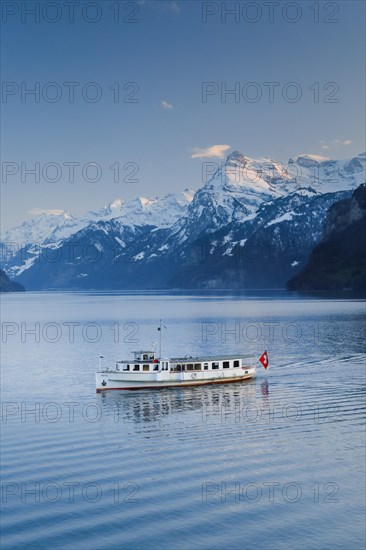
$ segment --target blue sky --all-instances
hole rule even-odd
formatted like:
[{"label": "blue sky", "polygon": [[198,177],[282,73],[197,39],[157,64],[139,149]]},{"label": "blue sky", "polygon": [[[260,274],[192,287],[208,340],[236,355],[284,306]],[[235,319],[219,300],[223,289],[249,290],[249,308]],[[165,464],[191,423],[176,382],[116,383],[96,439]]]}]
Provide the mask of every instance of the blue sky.
[{"label": "blue sky", "polygon": [[[2,222],[4,228],[20,223],[35,209],[46,210],[63,209],[77,215],[89,210],[99,209],[118,197],[128,200],[138,195],[157,196],[191,187],[196,190],[202,183],[202,162],[222,162],[221,156],[237,149],[251,157],[267,156],[284,162],[302,153],[310,153],[335,158],[347,158],[364,151],[364,46],[364,4],[360,1],[275,3],[272,22],[267,2],[259,2],[256,10],[253,2],[146,1],[125,3],[104,0],[96,3],[100,13],[90,6],[83,16],[81,11],[89,2],[78,2],[72,23],[65,5],[60,1],[58,13],[50,6],[35,23],[34,16],[23,11],[25,2],[3,2],[2,65]],[[21,91],[39,85],[39,103],[32,94],[21,97]],[[35,182],[32,174],[25,172],[39,162],[41,181]],[[208,81],[212,92],[203,102],[202,89]],[[230,9],[240,6],[236,16],[225,13],[225,6]],[[70,181],[70,162],[75,162],[74,181]],[[108,167],[120,165],[119,181],[114,181],[117,173]],[[273,83],[274,96],[270,102],[268,83]],[[118,22],[112,9],[117,4],[120,10]],[[74,102],[70,101],[69,91],[72,85],[75,93]],[[224,93],[236,87],[240,96]],[[84,19],[100,15],[95,24]],[[117,86],[119,86],[120,102],[115,102]],[[101,93],[100,100],[92,102],[95,93]],[[52,102],[55,93],[60,100]],[[39,2],[42,9],[48,2]],[[298,93],[299,101],[292,101]]]}]

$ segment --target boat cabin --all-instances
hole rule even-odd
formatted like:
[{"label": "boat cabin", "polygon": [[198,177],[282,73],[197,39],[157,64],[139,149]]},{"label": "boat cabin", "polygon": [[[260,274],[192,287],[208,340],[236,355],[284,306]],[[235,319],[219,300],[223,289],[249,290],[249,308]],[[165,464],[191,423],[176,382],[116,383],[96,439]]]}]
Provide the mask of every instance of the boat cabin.
[{"label": "boat cabin", "polygon": [[151,372],[161,370],[159,363],[159,360],[156,356],[156,352],[152,351],[147,351],[142,350],[133,352],[134,358],[133,360],[121,360],[116,363],[116,370],[124,372]]},{"label": "boat cabin", "polygon": [[163,371],[176,372],[199,371],[206,371],[239,368],[250,368],[245,360],[253,357],[251,356],[237,356],[199,357],[189,357],[159,360],[154,351],[144,351],[142,350],[133,352],[134,356],[134,360],[121,360],[116,363],[116,370],[123,372],[146,372]]},{"label": "boat cabin", "polygon": [[135,351],[133,352],[135,361],[152,361],[157,360],[156,355],[157,354],[153,351],[146,351],[140,350],[142,351]]},{"label": "boat cabin", "polygon": [[[180,362],[174,362],[172,365],[171,371],[176,372],[193,371],[210,370],[214,370],[226,368],[239,368],[243,365],[241,359],[236,359],[224,358],[228,360],[212,361],[212,357],[211,360],[206,360],[202,362],[190,362],[186,359],[174,360]],[[193,359],[196,361],[198,359]]]}]

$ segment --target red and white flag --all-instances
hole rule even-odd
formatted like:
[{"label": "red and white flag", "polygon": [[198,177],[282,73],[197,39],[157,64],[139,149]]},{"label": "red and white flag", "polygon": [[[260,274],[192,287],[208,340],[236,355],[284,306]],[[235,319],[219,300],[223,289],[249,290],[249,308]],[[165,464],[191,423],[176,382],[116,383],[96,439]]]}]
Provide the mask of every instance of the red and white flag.
[{"label": "red and white flag", "polygon": [[265,351],[259,359],[259,360],[262,364],[265,369],[267,369],[268,365],[269,364],[267,351]]}]

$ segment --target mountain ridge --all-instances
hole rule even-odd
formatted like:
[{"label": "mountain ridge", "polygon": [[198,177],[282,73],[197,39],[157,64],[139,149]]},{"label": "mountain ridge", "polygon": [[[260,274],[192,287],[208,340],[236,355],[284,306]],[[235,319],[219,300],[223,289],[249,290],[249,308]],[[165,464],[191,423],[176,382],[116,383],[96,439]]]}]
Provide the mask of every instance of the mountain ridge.
[{"label": "mountain ridge", "polygon": [[[315,246],[326,211],[333,202],[347,197],[365,178],[366,154],[361,154],[349,160],[335,161],[328,159],[319,162],[311,155],[302,155],[285,165],[270,159],[252,159],[235,150],[214,172],[211,178],[194,192],[188,188],[181,193],[149,198],[139,197],[128,202],[118,198],[101,210],[76,218],[64,212],[52,219],[48,230],[45,216],[41,218],[39,227],[28,222],[5,233],[1,246],[5,271],[30,288],[97,288],[149,288],[192,287],[192,281],[183,278],[188,263],[192,262],[186,273],[204,288],[209,284],[227,284],[237,276],[240,285],[254,284],[256,278],[266,284],[284,287],[292,273],[288,265],[274,274],[273,281],[259,277],[259,265],[264,269],[265,254],[255,269],[241,269],[215,268],[219,275],[209,283],[204,281],[205,268],[197,264],[197,246],[212,240],[213,248],[212,256],[219,255],[226,260],[251,246],[263,246],[266,239],[276,255],[285,245],[290,235],[301,244],[298,258],[293,258],[293,272],[304,266],[306,254]],[[312,216],[311,207],[316,209],[316,217]],[[220,248],[224,243],[226,248],[220,252]],[[192,276],[193,265],[197,272]]]}]

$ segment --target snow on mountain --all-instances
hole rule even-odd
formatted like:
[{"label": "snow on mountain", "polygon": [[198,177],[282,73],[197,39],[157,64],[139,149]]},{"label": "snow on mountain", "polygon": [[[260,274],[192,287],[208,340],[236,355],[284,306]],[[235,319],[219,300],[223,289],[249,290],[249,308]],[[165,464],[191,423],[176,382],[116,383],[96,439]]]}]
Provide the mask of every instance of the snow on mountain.
[{"label": "snow on mountain", "polygon": [[27,245],[28,244],[44,242],[47,238],[51,236],[54,231],[61,227],[66,226],[74,227],[76,220],[67,211],[63,211],[57,214],[49,213],[50,214],[43,213],[28,221],[23,222],[22,224],[6,231],[2,236],[2,242],[10,243],[15,246]]},{"label": "snow on mountain", "polygon": [[261,204],[256,216],[240,223],[234,221],[212,233],[200,235],[189,247],[181,264],[168,282],[168,286],[175,288],[186,288],[188,283],[190,288],[284,288],[287,280],[298,270],[302,269],[309,254],[321,236],[326,215],[328,209],[335,201],[344,199],[350,195],[350,191],[342,191],[334,193],[318,193],[300,189],[289,194]]},{"label": "snow on mountain", "polygon": [[280,223],[284,221],[291,221],[293,218],[295,214],[292,212],[286,212],[286,213],[272,220],[268,223],[267,223],[266,227],[268,227],[272,225]]},{"label": "snow on mountain", "polygon": [[187,212],[187,218],[179,221],[173,231],[180,242],[188,241],[200,231],[212,232],[232,221],[243,222],[256,214],[260,205],[265,202],[299,191],[306,193],[314,191],[321,193],[335,192],[343,190],[352,190],[365,181],[365,154],[361,154],[350,161],[334,161],[313,155],[303,155],[294,160],[290,159],[286,164],[267,158],[252,159],[235,150],[218,168],[211,177],[195,194]]},{"label": "snow on mountain", "polygon": [[[195,193],[190,188],[179,194],[169,194],[161,198],[138,197],[127,202],[119,198],[98,211],[88,212],[83,216],[75,217],[66,212],[41,215],[4,233],[1,244],[3,254],[2,263],[8,275],[15,276],[39,269],[35,260],[45,248],[58,249],[71,240],[78,240],[86,246],[90,243],[98,251],[104,254],[108,247],[117,246],[117,258],[122,258],[129,263],[144,265],[148,262],[165,262],[165,269],[173,263],[177,265],[188,257],[190,248],[195,241],[230,225],[236,233],[236,242],[245,242],[254,227],[260,227],[263,220],[264,212],[271,212],[271,204],[281,205],[275,215],[267,217],[265,222],[269,229],[292,223],[297,224],[298,215],[291,214],[293,207],[300,208],[319,195],[352,190],[365,181],[366,154],[361,154],[349,160],[335,161],[315,155],[301,155],[285,164],[268,158],[252,159],[237,151],[227,157],[226,161],[217,166],[213,174]],[[87,279],[88,265],[83,265],[83,279]],[[292,209],[286,207],[287,202],[276,202],[283,198],[288,198]],[[44,267],[42,277],[46,276],[49,265]],[[142,280],[146,275],[143,269],[140,274]]]},{"label": "snow on mountain", "polygon": [[152,198],[138,197],[129,202],[123,202],[120,198],[114,201],[100,213],[100,218],[106,220],[115,219],[121,222],[125,226],[150,225],[161,228],[170,226],[177,221],[180,217],[184,215],[187,208],[193,198],[194,192],[187,188],[183,193],[175,194],[168,194],[161,198],[156,197]]},{"label": "snow on mountain", "polygon": [[217,170],[212,179],[207,185],[212,189],[224,189],[240,200],[244,198],[250,200],[250,196],[253,195],[253,205],[256,201],[255,197],[268,195],[275,198],[304,187],[311,187],[322,193],[353,189],[362,183],[365,179],[366,159],[365,152],[350,160],[333,160],[317,155],[299,155],[296,160],[290,159],[286,164],[267,158],[251,159],[236,151],[229,156],[221,168]]},{"label": "snow on mountain", "polygon": [[[58,248],[62,242],[88,227],[100,222],[114,221],[121,227],[121,231],[126,228],[149,226],[160,228],[170,227],[186,213],[187,208],[193,197],[194,192],[187,188],[184,192],[176,194],[168,194],[161,198],[152,198],[138,197],[128,202],[118,198],[99,211],[91,211],[78,218],[72,216],[65,211],[60,214],[44,213],[18,226],[8,230],[2,235],[1,241],[2,263],[7,271],[13,276],[18,276],[33,265],[36,257],[43,248]],[[12,259],[16,260],[14,265]]]},{"label": "snow on mountain", "polygon": [[2,236],[2,242],[8,242],[17,245],[36,243],[53,242],[66,238],[90,224],[97,221],[116,219],[124,225],[153,225],[157,227],[165,227],[170,226],[185,213],[186,208],[192,200],[194,192],[187,188],[183,193],[166,195],[162,198],[152,198],[138,197],[126,203],[121,199],[117,199],[101,210],[87,212],[84,216],[77,218],[64,211],[56,215],[52,213],[43,213],[23,223],[19,226],[7,230]]},{"label": "snow on mountain", "polygon": [[319,163],[321,162],[327,161],[331,160],[327,157],[321,156],[322,155],[310,154],[303,154],[298,156],[298,158],[309,159],[310,161],[314,161]]},{"label": "snow on mountain", "polygon": [[298,173],[297,182],[302,186],[309,185],[320,192],[325,193],[354,189],[365,181],[366,159],[365,152],[350,160],[334,160],[326,159],[319,161],[319,157],[315,155],[304,155],[300,156],[294,161],[290,159],[289,164],[289,169]]}]

